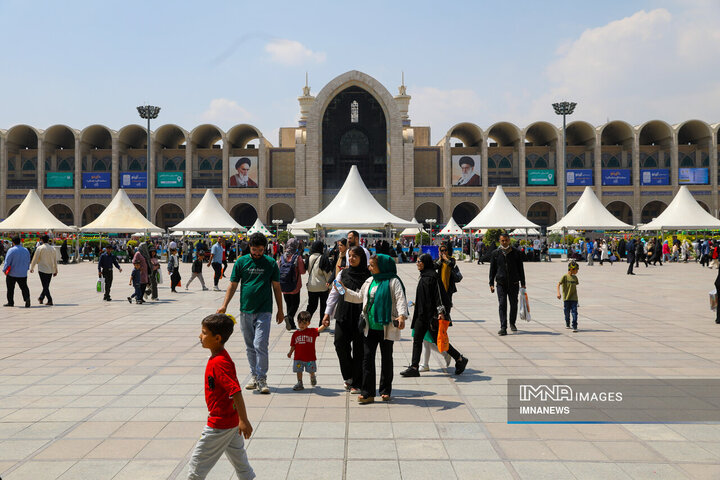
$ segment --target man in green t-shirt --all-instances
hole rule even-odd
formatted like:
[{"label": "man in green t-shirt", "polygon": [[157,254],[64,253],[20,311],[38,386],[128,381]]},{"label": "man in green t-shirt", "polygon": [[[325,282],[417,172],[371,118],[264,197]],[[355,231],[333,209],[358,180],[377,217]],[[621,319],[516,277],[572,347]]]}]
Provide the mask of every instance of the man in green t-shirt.
[{"label": "man in green t-shirt", "polygon": [[257,389],[264,394],[271,393],[267,385],[268,357],[268,348],[272,309],[272,299],[274,295],[278,310],[276,320],[278,324],[283,323],[284,315],[278,265],[272,258],[264,254],[267,243],[266,238],[259,232],[251,235],[249,239],[250,254],[242,256],[236,261],[230,278],[230,282],[223,303],[216,313],[225,313],[227,308],[237,289],[239,283],[241,283],[239,323],[246,343],[246,351],[253,379],[244,387],[249,390]]},{"label": "man in green t-shirt", "polygon": [[[562,277],[557,286],[557,298],[564,300],[564,312],[566,328],[571,328],[570,319],[570,315],[572,312],[572,326],[573,332],[578,332],[578,316],[577,309],[578,301],[577,286],[579,283],[577,276],[579,268],[577,262],[571,261],[568,265],[568,273]],[[562,296],[560,290],[562,286]]]}]

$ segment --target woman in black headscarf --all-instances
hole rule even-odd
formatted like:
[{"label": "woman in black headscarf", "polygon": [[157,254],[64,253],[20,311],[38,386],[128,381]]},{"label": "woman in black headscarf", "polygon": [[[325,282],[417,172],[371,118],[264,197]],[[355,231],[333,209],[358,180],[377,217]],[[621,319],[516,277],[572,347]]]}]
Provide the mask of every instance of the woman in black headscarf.
[{"label": "woman in black headscarf", "polygon": [[67,240],[63,240],[62,244],[60,248],[61,259],[63,264],[68,264],[69,258]]},{"label": "woman in black headscarf", "polygon": [[[433,342],[437,343],[438,327],[438,319],[449,319],[450,299],[439,276],[435,271],[432,257],[428,254],[422,254],[417,261],[417,267],[420,273],[420,277],[416,291],[416,298],[411,327],[413,331],[413,345],[411,365],[400,374],[406,377],[420,377],[419,366],[423,345],[423,340],[427,332]],[[469,361],[459,353],[453,346],[449,345],[448,354],[456,361],[455,368],[455,374],[461,374]]]},{"label": "woman in black headscarf", "polygon": [[316,241],[311,244],[310,253],[307,264],[308,278],[307,284],[308,296],[308,303],[307,310],[312,317],[320,303],[320,325],[322,325],[322,317],[325,311],[330,288],[329,283],[333,276],[333,266],[324,251],[324,243],[321,241]]},{"label": "woman in black headscarf", "polygon": [[[331,314],[336,319],[334,343],[344,381],[345,389],[354,394],[359,394],[362,385],[363,343],[363,335],[358,326],[359,317],[362,310],[362,304],[347,303],[334,287],[330,292],[323,320],[324,324],[329,325]],[[362,247],[356,246],[349,249],[348,258],[349,266],[338,273],[336,279],[348,289],[359,290],[370,276],[364,251]]]}]

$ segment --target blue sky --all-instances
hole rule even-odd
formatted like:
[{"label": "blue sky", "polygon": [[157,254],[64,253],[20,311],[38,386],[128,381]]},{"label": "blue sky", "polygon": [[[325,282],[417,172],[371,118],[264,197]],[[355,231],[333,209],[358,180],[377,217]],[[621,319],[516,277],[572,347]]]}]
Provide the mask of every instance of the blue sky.
[{"label": "blue sky", "polygon": [[174,122],[189,130],[202,123],[215,123],[226,130],[236,123],[253,123],[276,145],[278,128],[297,124],[298,100],[307,70],[314,94],[338,74],[356,68],[376,78],[395,95],[403,70],[411,100],[410,115],[414,124],[431,126],[434,143],[455,123],[469,120],[485,128],[498,121],[513,121],[522,127],[538,119],[558,123],[549,104],[564,97],[580,103],[574,117],[599,125],[609,119],[622,119],[634,124],[657,118],[673,123],[696,117],[714,124],[720,119],[720,2],[709,0],[672,1],[535,1],[381,2],[308,1],[304,2],[101,2],[95,1],[41,2],[0,0],[4,72],[0,79],[0,130],[23,122],[43,129],[58,122],[80,129],[97,122],[116,129],[139,120],[135,106],[147,102],[163,107],[157,125]]}]

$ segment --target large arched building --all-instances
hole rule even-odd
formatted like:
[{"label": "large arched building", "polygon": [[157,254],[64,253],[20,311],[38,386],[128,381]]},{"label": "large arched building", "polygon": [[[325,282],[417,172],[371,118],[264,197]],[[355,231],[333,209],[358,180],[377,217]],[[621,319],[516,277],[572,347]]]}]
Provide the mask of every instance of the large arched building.
[{"label": "large arched building", "polygon": [[597,127],[578,119],[567,124],[565,161],[557,161],[562,155],[562,129],[546,122],[536,122],[523,128],[508,122],[498,122],[485,129],[467,121],[456,124],[435,146],[430,143],[430,126],[412,126],[408,113],[410,99],[402,85],[394,97],[381,83],[363,72],[350,71],[332,80],[314,97],[306,85],[300,98],[300,125],[280,129],[279,146],[275,147],[254,126],[241,123],[226,132],[211,124],[200,125],[189,131],[175,125],[162,125],[153,132],[149,177],[146,173],[146,129],[133,124],[116,131],[98,124],[79,130],[61,124],[42,130],[24,124],[0,131],[0,217],[8,216],[34,187],[51,211],[66,224],[84,225],[96,217],[122,187],[144,214],[147,182],[149,178],[154,222],[163,228],[176,224],[201,200],[206,188],[213,188],[227,210],[242,224],[249,225],[259,216],[262,221],[306,219],[322,209],[339,189],[351,165],[357,165],[370,191],[393,213],[403,218],[432,219],[444,224],[452,215],[460,225],[465,224],[487,203],[497,185],[502,185],[515,206],[537,224],[548,225],[558,220],[563,205],[558,180],[567,179],[567,204],[570,209],[586,185],[591,185],[604,205],[617,217],[628,223],[648,222],[665,208],[680,185],[687,185],[701,205],[716,216],[718,212],[718,126],[691,119],[675,126],[656,119],[635,127],[619,120]]}]

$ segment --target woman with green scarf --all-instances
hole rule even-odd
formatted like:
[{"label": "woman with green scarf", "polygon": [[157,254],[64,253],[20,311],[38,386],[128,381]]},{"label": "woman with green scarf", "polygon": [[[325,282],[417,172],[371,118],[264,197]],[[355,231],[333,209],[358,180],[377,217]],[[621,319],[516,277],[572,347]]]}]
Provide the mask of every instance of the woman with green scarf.
[{"label": "woman with green scarf", "polygon": [[346,302],[363,304],[363,318],[365,319],[363,331],[364,339],[363,377],[361,391],[357,401],[362,404],[373,403],[376,392],[376,379],[375,356],[379,345],[381,353],[381,371],[379,389],[383,401],[389,401],[391,396],[393,373],[393,342],[400,339],[400,332],[405,326],[405,321],[408,316],[408,309],[404,285],[397,275],[396,263],[389,255],[379,254],[370,258],[369,267],[371,275],[357,292],[346,288],[344,298]]}]

